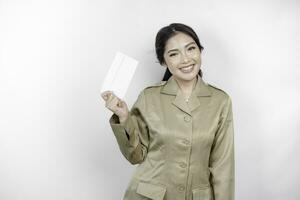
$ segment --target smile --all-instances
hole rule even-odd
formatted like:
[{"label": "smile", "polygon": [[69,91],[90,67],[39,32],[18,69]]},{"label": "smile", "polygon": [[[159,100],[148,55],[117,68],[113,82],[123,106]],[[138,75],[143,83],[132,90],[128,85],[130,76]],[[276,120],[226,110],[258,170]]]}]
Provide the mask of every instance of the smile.
[{"label": "smile", "polygon": [[185,73],[189,73],[193,71],[195,64],[194,64],[184,67],[179,68],[181,72]]}]

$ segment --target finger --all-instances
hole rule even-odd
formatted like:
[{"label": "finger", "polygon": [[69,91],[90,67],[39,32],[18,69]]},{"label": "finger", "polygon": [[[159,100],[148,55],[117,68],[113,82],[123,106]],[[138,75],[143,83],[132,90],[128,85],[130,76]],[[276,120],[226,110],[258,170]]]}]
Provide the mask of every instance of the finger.
[{"label": "finger", "polygon": [[126,106],[126,105],[125,101],[124,101],[120,99],[119,100],[118,107],[123,108],[127,107]]},{"label": "finger", "polygon": [[123,107],[123,102],[120,100],[118,100],[117,106],[121,108]]},{"label": "finger", "polygon": [[106,102],[106,107],[113,109],[117,108],[116,107],[118,102],[118,98],[115,96],[113,95],[112,94]]},{"label": "finger", "polygon": [[102,93],[101,94],[102,98],[106,101],[108,100],[112,93],[111,91],[106,91]]},{"label": "finger", "polygon": [[111,92],[107,95],[107,100],[105,101],[113,101],[111,100],[118,98],[113,94],[115,93]]},{"label": "finger", "polygon": [[106,100],[106,95],[107,91],[101,93],[101,97],[105,100]]}]

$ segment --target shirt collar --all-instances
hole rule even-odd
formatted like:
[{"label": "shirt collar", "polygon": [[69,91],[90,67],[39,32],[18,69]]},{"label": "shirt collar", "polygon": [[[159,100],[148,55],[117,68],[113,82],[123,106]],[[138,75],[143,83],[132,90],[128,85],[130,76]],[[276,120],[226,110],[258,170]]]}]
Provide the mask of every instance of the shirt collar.
[{"label": "shirt collar", "polygon": [[[197,78],[197,82],[194,88],[193,89],[192,94],[195,93],[194,95],[199,96],[211,96],[211,90],[210,90],[208,85],[203,80],[198,73]],[[172,95],[177,95],[178,91],[180,88],[177,82],[172,75],[163,87],[161,91],[161,93]]]}]

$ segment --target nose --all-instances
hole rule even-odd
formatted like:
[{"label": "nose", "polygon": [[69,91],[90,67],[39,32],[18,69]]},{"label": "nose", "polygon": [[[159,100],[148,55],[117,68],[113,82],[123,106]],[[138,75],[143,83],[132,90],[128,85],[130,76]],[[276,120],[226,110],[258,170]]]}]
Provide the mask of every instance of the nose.
[{"label": "nose", "polygon": [[188,63],[189,62],[189,58],[187,54],[184,52],[182,55],[182,62],[184,63]]}]

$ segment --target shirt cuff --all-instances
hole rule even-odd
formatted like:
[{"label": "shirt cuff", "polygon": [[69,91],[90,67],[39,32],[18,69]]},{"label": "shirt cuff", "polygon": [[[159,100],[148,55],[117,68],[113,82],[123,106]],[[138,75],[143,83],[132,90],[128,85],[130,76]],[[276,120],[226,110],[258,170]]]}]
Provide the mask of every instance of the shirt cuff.
[{"label": "shirt cuff", "polygon": [[[134,131],[134,124],[130,115],[130,113],[127,118],[124,122],[120,123],[119,118],[116,114],[113,114],[110,119],[109,121],[112,129],[114,133],[118,140],[122,140],[128,142],[129,142],[131,133]],[[129,143],[128,144],[129,146]]]}]

